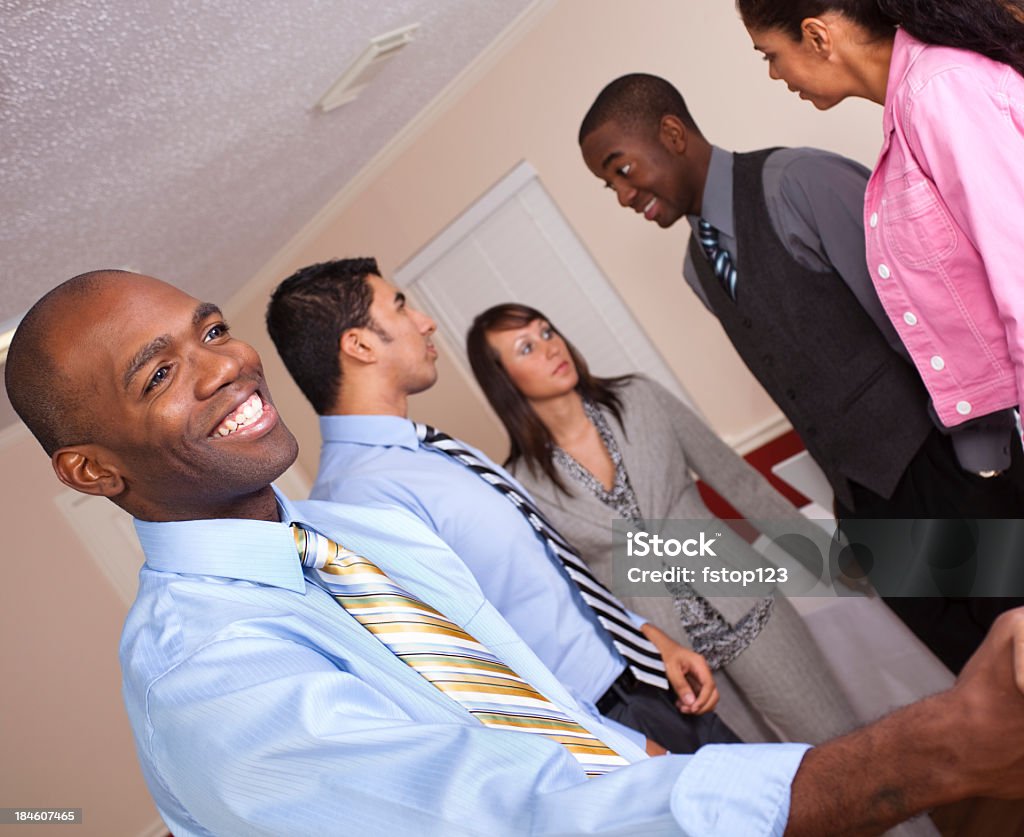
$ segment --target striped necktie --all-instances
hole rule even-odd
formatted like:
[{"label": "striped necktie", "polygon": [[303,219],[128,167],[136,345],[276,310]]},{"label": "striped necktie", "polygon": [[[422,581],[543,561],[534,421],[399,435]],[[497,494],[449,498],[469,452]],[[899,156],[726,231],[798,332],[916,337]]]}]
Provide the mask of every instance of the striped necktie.
[{"label": "striped necktie", "polygon": [[405,663],[484,724],[494,728],[542,735],[565,746],[590,776],[601,775],[629,762],[548,700],[466,631],[393,581],[369,559],[348,550],[318,532],[296,523],[291,526],[303,567],[317,571],[318,578],[343,608]]},{"label": "striped necktie", "polygon": [[585,602],[592,608],[600,623],[610,634],[613,644],[626,661],[635,678],[659,688],[668,689],[669,683],[665,675],[665,666],[657,649],[633,623],[622,604],[590,571],[574,547],[565,540],[528,497],[504,476],[448,435],[424,424],[416,423],[417,437],[425,444],[442,451],[473,471],[507,498],[527,520],[552,554],[559,560],[569,577],[577,586]]},{"label": "striped necktie", "polygon": [[721,246],[719,240],[720,231],[702,218],[698,222],[698,237],[703,250],[712,267],[714,274],[726,292],[735,303],[737,297],[737,273],[730,254],[727,249]]}]

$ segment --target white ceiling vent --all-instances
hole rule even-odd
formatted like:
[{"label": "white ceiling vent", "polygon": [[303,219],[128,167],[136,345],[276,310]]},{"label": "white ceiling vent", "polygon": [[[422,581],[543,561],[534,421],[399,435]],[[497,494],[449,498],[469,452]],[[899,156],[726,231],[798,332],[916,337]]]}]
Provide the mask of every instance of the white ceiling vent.
[{"label": "white ceiling vent", "polygon": [[388,33],[372,38],[368,47],[331,87],[316,104],[320,109],[326,112],[345,104],[356,98],[369,83],[373,81],[387,62],[409,43],[413,40],[413,33],[419,28],[419,24],[412,24]]}]

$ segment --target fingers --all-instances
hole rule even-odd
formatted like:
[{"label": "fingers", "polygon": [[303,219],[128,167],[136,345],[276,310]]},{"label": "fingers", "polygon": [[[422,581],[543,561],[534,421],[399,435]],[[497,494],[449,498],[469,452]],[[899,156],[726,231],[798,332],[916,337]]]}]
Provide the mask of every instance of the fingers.
[{"label": "fingers", "polygon": [[715,681],[710,669],[702,657],[698,657],[699,663],[687,674],[687,678],[691,683],[697,681],[697,699],[690,707],[691,712],[695,714],[702,714],[712,710],[718,701],[719,695]]},{"label": "fingers", "polygon": [[677,697],[676,705],[680,712],[686,714],[694,714],[694,707],[698,702],[698,696],[694,691],[687,678],[685,672],[679,672],[669,678]]},{"label": "fingers", "polygon": [[713,710],[716,707],[719,700],[719,693],[717,687],[714,684],[701,690],[697,699],[693,703],[686,706],[682,705],[681,701],[677,701],[677,707],[679,711],[688,714],[703,714]]},{"label": "fingers", "polygon": [[676,704],[680,712],[686,714],[702,714],[712,710],[718,701],[719,696],[712,672],[702,656],[689,652],[685,657],[678,660],[678,670],[670,678],[678,698]]}]

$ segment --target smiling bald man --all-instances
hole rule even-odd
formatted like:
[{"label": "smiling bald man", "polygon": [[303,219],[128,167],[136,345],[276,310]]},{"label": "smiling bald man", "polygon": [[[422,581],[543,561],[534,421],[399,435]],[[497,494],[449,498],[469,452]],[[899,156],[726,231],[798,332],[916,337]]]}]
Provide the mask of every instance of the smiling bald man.
[{"label": "smiling bald man", "polygon": [[[274,408],[257,352],[232,336],[219,309],[149,277],[103,270],[73,278],[45,296],[26,316],[12,341],[5,374],[10,401],[45,449],[60,480],[82,492],[107,497],[134,515],[146,560],[120,645],[125,698],[146,782],[174,835],[319,835],[335,833],[524,834],[678,833],[696,835],[821,834],[872,833],[930,806],[974,795],[1024,797],[1024,611],[1002,617],[952,689],[826,745],[711,745],[694,754],[652,757],[575,702],[490,605],[459,558],[416,519],[399,510],[290,502],[269,485],[296,458],[296,443]],[[589,777],[578,750],[562,737],[486,725],[399,657],[329,590],[331,571],[319,551],[299,553],[294,526],[318,531],[377,569],[446,632],[464,635],[495,658],[489,668],[514,673],[537,690],[542,719],[555,719],[592,749],[612,750],[603,775]]]}]

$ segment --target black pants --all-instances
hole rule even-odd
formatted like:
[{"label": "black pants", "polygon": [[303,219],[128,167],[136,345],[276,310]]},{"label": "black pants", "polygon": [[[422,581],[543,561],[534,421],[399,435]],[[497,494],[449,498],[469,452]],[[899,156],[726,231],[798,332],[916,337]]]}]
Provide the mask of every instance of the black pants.
[{"label": "black pants", "polygon": [[[908,467],[890,498],[885,498],[856,483],[850,482],[855,506],[851,510],[836,500],[836,515],[839,520],[914,518],[944,519],[952,541],[966,518],[1024,518],[1024,453],[1015,432],[1013,437],[1010,467],[999,476],[986,478],[964,471],[959,465],[949,437],[934,429]],[[1024,604],[1024,598],[963,597],[885,597],[885,602],[908,627],[954,672],[958,672],[981,642],[995,618],[1005,610]],[[941,527],[944,521],[935,520],[929,525]],[[932,541],[942,537],[932,532]]]},{"label": "black pants", "polygon": [[598,707],[602,714],[645,735],[673,753],[691,754],[705,744],[720,743],[740,743],[740,738],[713,712],[697,716],[679,713],[671,692],[634,680],[627,670],[598,702]]}]

